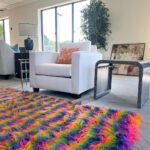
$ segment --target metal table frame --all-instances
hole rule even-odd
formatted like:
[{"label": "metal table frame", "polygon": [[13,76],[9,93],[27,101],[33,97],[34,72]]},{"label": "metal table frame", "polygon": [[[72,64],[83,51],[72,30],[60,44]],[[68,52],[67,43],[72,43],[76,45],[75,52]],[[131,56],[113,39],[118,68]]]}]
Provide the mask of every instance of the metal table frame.
[{"label": "metal table frame", "polygon": [[[139,80],[138,87],[137,103],[137,107],[140,108],[150,99],[150,94],[149,96],[150,88],[150,64],[149,62],[141,61],[129,61],[111,60],[101,60],[97,62],[95,66],[95,71],[94,88],[94,99],[98,99],[98,98],[102,97],[107,94],[111,91],[112,75],[112,71],[114,66],[112,65],[116,64],[133,65],[138,67],[139,68],[139,72],[138,79]],[[103,77],[101,76],[98,77],[98,72],[100,68],[104,73],[105,71],[106,77],[104,77],[106,82],[101,83],[97,83],[98,79]],[[106,84],[104,85],[106,88],[102,90],[98,90],[98,85],[101,84]]]},{"label": "metal table frame", "polygon": [[[24,81],[26,85],[27,85],[29,78],[28,79],[29,74],[29,70],[27,65],[29,65],[29,59],[19,59],[20,65],[21,81],[22,90],[24,91]],[[25,79],[24,77],[25,74]]]}]

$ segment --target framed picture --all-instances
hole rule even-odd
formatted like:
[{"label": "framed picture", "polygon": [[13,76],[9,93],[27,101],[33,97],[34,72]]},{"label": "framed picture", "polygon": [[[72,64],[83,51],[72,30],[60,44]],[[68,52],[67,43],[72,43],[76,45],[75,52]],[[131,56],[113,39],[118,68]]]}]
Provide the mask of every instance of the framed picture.
[{"label": "framed picture", "polygon": [[[143,60],[145,48],[145,43],[134,43],[132,44],[114,44],[112,48],[111,59],[112,60],[127,60],[132,61],[133,59],[133,61],[138,60],[140,60],[138,61]],[[138,75],[139,70],[138,69],[137,67],[129,65],[115,65],[113,72],[113,74],[126,75],[130,75],[134,76]]]}]

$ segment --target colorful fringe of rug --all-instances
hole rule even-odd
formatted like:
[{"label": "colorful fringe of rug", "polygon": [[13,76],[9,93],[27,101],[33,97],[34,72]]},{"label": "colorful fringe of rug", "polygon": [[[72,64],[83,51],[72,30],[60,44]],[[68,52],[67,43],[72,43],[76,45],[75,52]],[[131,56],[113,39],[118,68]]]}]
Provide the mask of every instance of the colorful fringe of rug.
[{"label": "colorful fringe of rug", "polygon": [[49,96],[45,96],[37,94],[30,92],[22,92],[7,88],[0,88],[0,150],[130,150],[136,142],[139,137],[139,128],[141,120],[141,116],[135,113],[122,110],[113,110],[111,109],[86,106],[63,99],[53,97]]}]

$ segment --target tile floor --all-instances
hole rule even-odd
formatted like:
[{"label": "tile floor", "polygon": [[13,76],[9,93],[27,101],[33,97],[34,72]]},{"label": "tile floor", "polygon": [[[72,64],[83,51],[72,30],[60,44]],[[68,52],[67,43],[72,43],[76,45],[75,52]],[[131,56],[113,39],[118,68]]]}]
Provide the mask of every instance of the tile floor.
[{"label": "tile floor", "polygon": [[[146,103],[142,109],[138,109],[136,108],[137,94],[138,78],[137,77],[117,76],[113,76],[112,86],[112,90],[111,93],[97,100],[94,100],[93,97],[93,91],[90,91],[82,95],[83,96],[79,99],[77,100],[81,100],[84,104],[97,106],[102,107],[106,107],[116,109],[123,109],[131,111],[137,112],[142,115],[144,119],[142,123],[141,130],[142,140],[138,141],[137,145],[132,149],[135,150],[150,150],[150,100]],[[11,87],[20,90],[22,89],[21,86],[20,80],[18,79],[13,78],[9,80],[3,80],[1,77],[0,79],[0,87]],[[72,100],[74,100],[70,94],[67,94],[58,92],[54,92],[46,90],[41,90],[40,93],[49,95],[54,96],[66,98]],[[30,91],[32,90],[29,86],[25,86],[25,89]]]}]

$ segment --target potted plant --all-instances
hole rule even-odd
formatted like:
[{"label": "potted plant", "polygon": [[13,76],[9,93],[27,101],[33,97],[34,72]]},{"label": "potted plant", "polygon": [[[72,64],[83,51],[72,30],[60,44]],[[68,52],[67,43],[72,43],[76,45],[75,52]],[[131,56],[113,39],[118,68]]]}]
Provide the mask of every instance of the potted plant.
[{"label": "potted plant", "polygon": [[109,14],[109,10],[101,0],[91,0],[89,5],[88,5],[81,11],[82,15],[82,23],[81,27],[84,35],[85,35],[85,39],[89,40],[93,43],[91,44],[97,45],[98,49],[105,49],[106,51],[107,42],[107,38],[108,36],[111,32],[110,27],[111,25],[109,19],[110,15]]}]

